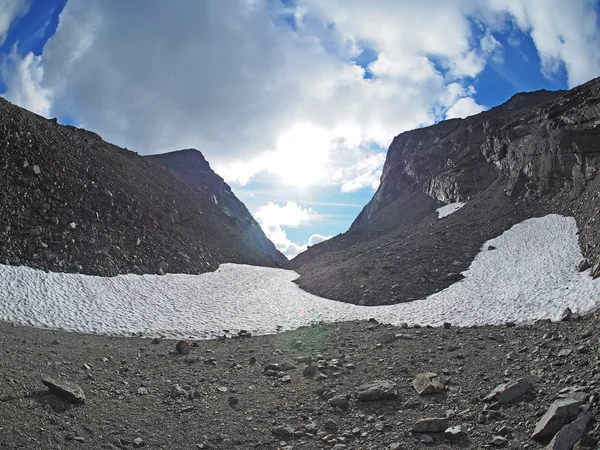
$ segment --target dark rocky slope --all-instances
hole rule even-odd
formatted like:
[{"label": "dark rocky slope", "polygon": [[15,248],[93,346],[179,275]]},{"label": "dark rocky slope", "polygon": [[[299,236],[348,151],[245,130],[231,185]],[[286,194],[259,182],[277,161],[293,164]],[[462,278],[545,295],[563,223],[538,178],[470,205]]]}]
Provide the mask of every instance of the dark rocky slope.
[{"label": "dark rocky slope", "polygon": [[246,207],[233,193],[229,185],[217,174],[213,170],[200,151],[193,149],[188,149],[167,153],[147,156],[147,158],[169,170],[188,186],[199,194],[212,201],[225,213],[231,226],[235,228],[243,235],[245,240],[272,257],[280,264],[287,263],[287,258],[276,249],[274,245],[266,236],[260,226],[252,216]]},{"label": "dark rocky slope", "polygon": [[272,247],[249,240],[247,234],[236,225],[226,213],[207,196],[189,187],[166,169],[135,153],[107,143],[94,133],[73,127],[59,125],[0,99],[0,263],[24,265],[47,270],[103,275],[115,275],[121,273],[158,273],[163,272],[200,273],[216,269],[220,263],[229,262],[276,266],[282,261],[282,255]]},{"label": "dark rocky slope", "polygon": [[[485,242],[525,219],[550,213],[573,215],[579,223],[581,251],[593,262],[600,259],[600,226],[596,217],[600,211],[600,179],[596,176],[600,163],[600,79],[596,79],[569,91],[522,93],[516,95],[503,105],[469,118],[448,120],[433,126],[403,133],[395,138],[388,151],[379,189],[346,233],[311,248],[291,261],[289,266],[300,273],[299,285],[306,290],[332,299],[363,304],[397,303],[423,297],[448,286],[459,278]],[[442,220],[438,219],[434,209],[444,204],[466,200],[464,208]]]}]

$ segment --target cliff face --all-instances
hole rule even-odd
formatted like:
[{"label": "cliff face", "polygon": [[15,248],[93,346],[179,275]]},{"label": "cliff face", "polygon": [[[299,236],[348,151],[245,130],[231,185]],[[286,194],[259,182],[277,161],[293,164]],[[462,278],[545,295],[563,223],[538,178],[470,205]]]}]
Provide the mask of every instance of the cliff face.
[{"label": "cliff face", "polygon": [[[573,215],[579,220],[581,245],[585,255],[595,261],[600,257],[599,228],[594,216],[598,211],[598,179],[596,175],[600,165],[600,79],[596,79],[569,91],[521,93],[514,96],[505,104],[469,118],[448,120],[433,126],[403,133],[394,139],[389,149],[378,190],[356,219],[347,233],[310,249],[292,261],[291,266],[302,274],[299,283],[305,289],[331,298],[358,303],[372,304],[398,302],[422,297],[446,286],[457,278],[456,273],[466,269],[484,241],[496,236],[512,225],[527,218],[551,212]],[[445,203],[467,202],[465,207],[444,220],[438,220],[434,210]],[[325,259],[333,266],[321,265]]]},{"label": "cliff face", "polygon": [[[98,275],[114,275],[124,273],[201,273],[214,270],[222,263],[229,262],[278,267],[283,257],[266,243],[251,239],[225,209],[202,192],[192,189],[168,170],[137,154],[105,142],[95,133],[69,126],[61,126],[0,99],[0,263],[30,266],[51,271],[76,272]],[[229,198],[229,204],[241,209],[243,205],[222,185],[215,193]],[[199,180],[204,176],[218,184],[219,177],[208,168],[209,172],[197,174]]]},{"label": "cliff face", "polygon": [[259,249],[278,263],[283,264],[287,263],[287,258],[275,248],[274,244],[267,238],[262,229],[245,206],[233,193],[229,185],[217,174],[213,170],[200,151],[193,149],[187,149],[163,154],[146,156],[153,162],[169,170],[191,189],[214,203],[226,215],[231,226],[240,232],[246,241]]}]

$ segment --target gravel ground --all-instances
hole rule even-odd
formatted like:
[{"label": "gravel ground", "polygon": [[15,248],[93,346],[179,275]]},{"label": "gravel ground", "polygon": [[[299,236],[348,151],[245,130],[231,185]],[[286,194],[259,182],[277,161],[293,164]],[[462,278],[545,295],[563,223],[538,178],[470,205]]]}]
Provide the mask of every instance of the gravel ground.
[{"label": "gravel ground", "polygon": [[[275,335],[241,338],[232,330],[234,338],[191,342],[190,353],[184,356],[175,351],[177,341],[78,334],[0,323],[0,448],[53,449],[231,449],[414,449],[430,447],[438,449],[526,448],[537,449],[545,446],[529,438],[539,420],[558,396],[578,396],[583,410],[596,417],[599,409],[600,367],[598,357],[598,317],[591,316],[558,323],[538,323],[534,325],[466,328],[404,328],[369,322],[321,324]],[[498,409],[483,400],[497,385],[523,378],[530,380],[534,389]],[[52,392],[41,382],[43,375],[80,385],[86,396],[85,404],[77,404]],[[447,418],[447,426],[461,426],[462,434],[449,441],[442,432],[412,433],[415,422],[425,418]],[[390,381],[380,393],[395,398],[359,402],[359,386],[373,381]],[[412,385],[416,374],[424,372],[437,373],[433,386],[440,392],[420,396]],[[600,431],[593,418],[580,448],[595,448]]]}]

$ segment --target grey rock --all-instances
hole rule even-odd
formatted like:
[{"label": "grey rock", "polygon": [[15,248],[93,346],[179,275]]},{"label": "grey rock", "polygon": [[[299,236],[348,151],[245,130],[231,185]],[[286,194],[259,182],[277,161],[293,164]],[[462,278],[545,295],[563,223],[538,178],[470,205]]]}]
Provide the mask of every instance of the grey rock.
[{"label": "grey rock", "polygon": [[286,439],[294,437],[294,428],[288,424],[283,424],[285,425],[280,425],[273,428],[271,433],[275,436]]},{"label": "grey rock", "polygon": [[418,373],[412,383],[413,386],[419,395],[426,395],[443,392],[445,387],[439,382],[437,378],[437,374],[433,373]]},{"label": "grey rock", "polygon": [[589,260],[585,259],[578,264],[577,269],[578,272],[583,272],[587,270],[591,267]]},{"label": "grey rock", "polygon": [[82,389],[77,385],[73,383],[65,381],[57,380],[50,377],[46,376],[42,378],[42,383],[49,388],[50,391],[60,396],[65,398],[74,403],[81,404],[85,403],[86,397]]},{"label": "grey rock", "polygon": [[148,388],[143,387],[139,387],[137,391],[137,395],[141,396],[143,395],[147,395],[149,393],[147,389]]},{"label": "grey rock", "polygon": [[175,348],[178,353],[186,355],[189,354],[190,350],[190,346],[188,342],[184,340],[182,340],[177,343]]},{"label": "grey rock", "polygon": [[571,450],[576,443],[582,438],[590,421],[590,416],[585,413],[581,413],[577,419],[561,428],[546,448],[546,450]]},{"label": "grey rock", "polygon": [[391,331],[387,331],[378,337],[377,340],[380,344],[385,344],[393,342],[397,340],[398,339],[395,333]]},{"label": "grey rock", "polygon": [[140,448],[146,445],[143,439],[138,437],[139,438],[134,439],[132,444],[134,448]]},{"label": "grey rock", "polygon": [[498,385],[483,401],[490,402],[494,401],[501,405],[508,404],[514,401],[533,390],[533,385],[528,379],[520,379],[514,382]]},{"label": "grey rock", "polygon": [[573,314],[571,309],[568,307],[562,311],[559,321],[567,321],[571,320]]},{"label": "grey rock", "polygon": [[358,389],[356,397],[359,401],[371,401],[388,400],[397,398],[398,396],[395,383],[388,380],[378,380],[361,385]]},{"label": "grey rock", "polygon": [[494,436],[491,441],[492,445],[499,447],[502,447],[507,445],[509,441],[506,437],[502,436]]},{"label": "grey rock", "polygon": [[160,275],[164,275],[168,272],[169,266],[169,264],[165,261],[163,260],[158,263],[156,267],[156,273]]},{"label": "grey rock", "polygon": [[316,367],[312,365],[309,365],[303,368],[305,369],[302,371],[302,375],[303,375],[307,378],[311,378],[315,376],[317,373],[317,369]]},{"label": "grey rock", "polygon": [[422,434],[419,439],[420,442],[426,444],[431,444],[435,441],[433,437],[427,434]]},{"label": "grey rock", "polygon": [[337,407],[345,411],[349,410],[349,402],[348,395],[341,394],[335,396],[328,401],[329,404],[334,407]]},{"label": "grey rock", "polygon": [[593,279],[600,277],[600,261],[599,261],[595,263],[591,270],[590,275]]},{"label": "grey rock", "polygon": [[581,406],[581,402],[573,399],[556,400],[549,408],[542,418],[538,422],[530,438],[540,441],[548,441],[563,427],[573,421],[579,413]]},{"label": "grey rock", "polygon": [[462,428],[460,425],[455,425],[457,426],[450,427],[446,429],[444,433],[447,440],[451,442],[457,441],[457,440],[461,439],[464,435]]},{"label": "grey rock", "polygon": [[413,426],[411,431],[414,433],[433,433],[444,432],[448,428],[449,422],[448,418],[425,418],[416,422]]},{"label": "grey rock", "polygon": [[338,425],[335,421],[331,419],[327,419],[323,425],[323,428],[331,432],[334,432],[338,430]]}]

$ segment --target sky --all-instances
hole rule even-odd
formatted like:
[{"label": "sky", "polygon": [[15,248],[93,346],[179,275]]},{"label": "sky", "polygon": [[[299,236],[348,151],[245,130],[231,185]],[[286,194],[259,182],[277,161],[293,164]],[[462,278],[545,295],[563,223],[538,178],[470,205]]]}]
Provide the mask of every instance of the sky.
[{"label": "sky", "polygon": [[397,134],[451,118],[466,117],[502,103],[519,91],[568,89],[600,75],[600,0],[370,0],[130,0],[0,0],[0,94],[11,102],[49,118],[95,131],[107,141],[146,155],[193,147],[201,151],[218,174],[222,175],[280,250],[289,257],[325,239],[345,231],[377,189],[388,146]]}]

